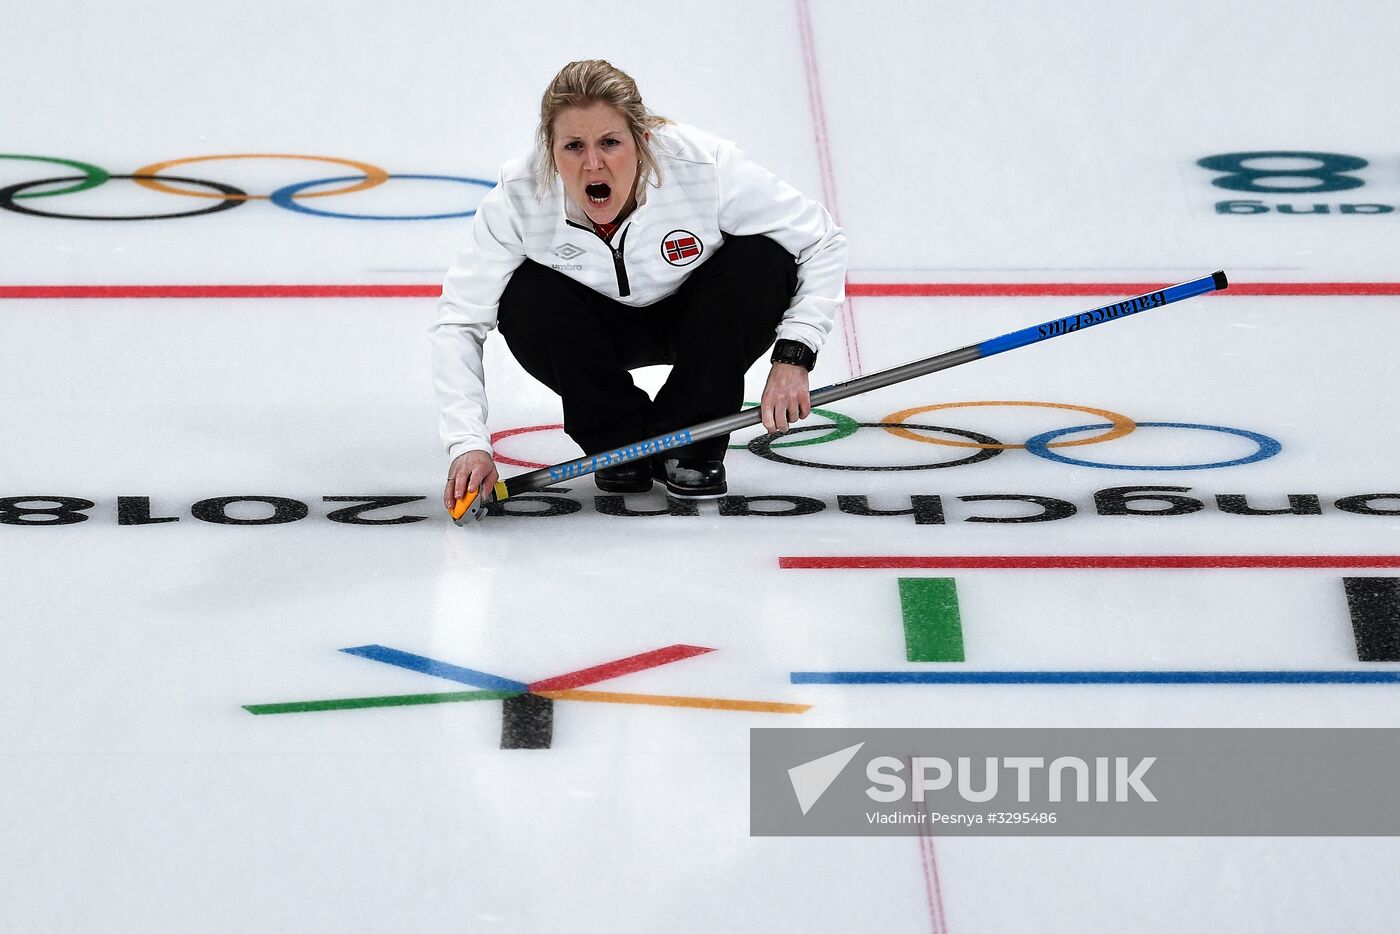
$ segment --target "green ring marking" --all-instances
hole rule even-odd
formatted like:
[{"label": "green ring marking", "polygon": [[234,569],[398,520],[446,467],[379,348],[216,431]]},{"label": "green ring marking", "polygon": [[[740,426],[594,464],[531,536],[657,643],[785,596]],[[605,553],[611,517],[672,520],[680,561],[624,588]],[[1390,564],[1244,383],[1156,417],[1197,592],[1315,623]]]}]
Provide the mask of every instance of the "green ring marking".
[{"label": "green ring marking", "polygon": [[244,709],[255,715],[313,712],[331,710],[354,709],[507,699],[518,696],[523,692],[482,690],[476,691],[385,696],[248,705],[243,705]]},{"label": "green ring marking", "polygon": [[77,161],[52,157],[0,153],[0,159],[8,159],[34,161],[64,165],[80,170],[85,174],[86,178],[68,187],[55,190],[16,195],[15,198],[36,198],[54,196],[77,192],[102,185],[110,179],[110,173],[100,167]]},{"label": "green ring marking", "polygon": [[[841,440],[855,433],[860,427],[859,423],[852,418],[828,409],[813,408],[812,413],[833,421],[832,430],[829,434],[802,440],[774,443],[769,447],[778,448],[804,446]],[[730,444],[728,449],[746,449],[748,444]],[[744,408],[756,407],[760,403],[744,402]]]}]

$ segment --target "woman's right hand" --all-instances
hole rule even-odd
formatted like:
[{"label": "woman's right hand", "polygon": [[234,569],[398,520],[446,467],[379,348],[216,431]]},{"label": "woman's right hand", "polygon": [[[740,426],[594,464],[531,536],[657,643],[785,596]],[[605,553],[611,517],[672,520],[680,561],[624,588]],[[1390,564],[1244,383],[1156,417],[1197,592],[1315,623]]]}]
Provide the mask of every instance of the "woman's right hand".
[{"label": "woman's right hand", "polygon": [[444,504],[447,509],[451,510],[457,502],[471,492],[484,488],[489,489],[498,481],[497,469],[491,456],[488,452],[476,450],[466,452],[454,459],[450,467],[444,495]]}]

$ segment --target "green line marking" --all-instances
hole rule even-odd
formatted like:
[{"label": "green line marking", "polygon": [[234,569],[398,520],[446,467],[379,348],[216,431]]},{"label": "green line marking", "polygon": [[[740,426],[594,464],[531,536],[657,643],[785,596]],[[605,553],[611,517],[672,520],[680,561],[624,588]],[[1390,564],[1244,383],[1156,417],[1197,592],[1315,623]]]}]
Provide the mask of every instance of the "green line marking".
[{"label": "green line marking", "polygon": [[955,582],[953,578],[900,578],[898,582],[904,626],[907,657],[910,662],[965,662],[963,639]]},{"label": "green line marking", "polygon": [[518,696],[523,692],[507,691],[468,691],[458,692],[402,695],[251,705],[244,705],[244,709],[256,715],[308,712],[332,710],[414,705],[505,699]]}]

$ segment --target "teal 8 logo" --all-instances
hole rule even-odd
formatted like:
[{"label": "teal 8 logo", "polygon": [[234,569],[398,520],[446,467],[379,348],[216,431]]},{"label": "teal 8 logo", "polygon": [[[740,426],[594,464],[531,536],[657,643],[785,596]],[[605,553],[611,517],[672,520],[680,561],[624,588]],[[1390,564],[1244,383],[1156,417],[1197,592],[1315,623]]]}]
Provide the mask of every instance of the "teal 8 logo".
[{"label": "teal 8 logo", "polygon": [[[1216,186],[1227,190],[1271,194],[1291,194],[1337,192],[1358,188],[1366,184],[1363,180],[1347,173],[1363,169],[1370,163],[1365,159],[1347,154],[1307,151],[1280,151],[1239,152],[1208,156],[1197,160],[1197,164],[1208,170],[1225,173],[1211,182]],[[1292,163],[1284,166],[1266,164],[1281,161]]]}]

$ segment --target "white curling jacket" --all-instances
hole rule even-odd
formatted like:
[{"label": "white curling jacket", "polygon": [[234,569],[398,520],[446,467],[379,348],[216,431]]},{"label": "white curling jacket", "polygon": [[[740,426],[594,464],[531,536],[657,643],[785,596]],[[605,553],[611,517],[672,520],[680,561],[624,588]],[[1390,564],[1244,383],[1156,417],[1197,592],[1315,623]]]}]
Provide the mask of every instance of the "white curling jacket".
[{"label": "white curling jacket", "polygon": [[611,246],[595,233],[584,212],[569,201],[557,176],[543,201],[537,198],[529,156],[504,164],[497,186],[484,197],[473,220],[470,239],[447,273],[439,305],[439,318],[430,330],[434,384],[440,411],[440,432],[450,460],[470,450],[490,451],[482,347],[488,331],[496,325],[499,300],[513,272],[526,259],[551,267],[615,301],[642,308],[673,294],[691,273],[723,245],[726,236],[767,235],[794,255],[798,264],[798,287],[775,335],[819,350],[845,297],[846,239],[826,209],[747,157],[732,143],[690,125],[666,124],[652,130],[652,146],[663,178],[659,187],[640,186],[637,206],[613,235]]}]

